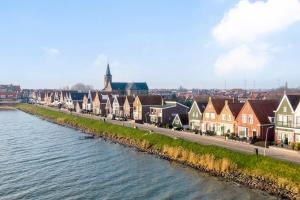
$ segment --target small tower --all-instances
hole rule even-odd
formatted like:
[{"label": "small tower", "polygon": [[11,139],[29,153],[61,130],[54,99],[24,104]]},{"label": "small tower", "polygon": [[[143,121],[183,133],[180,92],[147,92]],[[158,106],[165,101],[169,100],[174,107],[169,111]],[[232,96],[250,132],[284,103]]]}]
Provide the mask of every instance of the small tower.
[{"label": "small tower", "polygon": [[104,87],[105,89],[108,85],[108,84],[112,82],[112,76],[110,72],[110,68],[108,63],[107,65],[106,74],[105,73],[104,80]]}]

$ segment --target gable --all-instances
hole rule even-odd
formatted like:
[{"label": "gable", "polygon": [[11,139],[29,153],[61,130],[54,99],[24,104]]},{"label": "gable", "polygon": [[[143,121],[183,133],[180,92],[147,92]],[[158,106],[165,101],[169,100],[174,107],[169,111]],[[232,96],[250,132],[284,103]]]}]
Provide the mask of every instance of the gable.
[{"label": "gable", "polygon": [[222,120],[222,115],[224,114],[232,116],[231,117],[231,119],[232,119],[236,118],[233,116],[233,114],[230,109],[228,105],[229,104],[225,104],[225,105],[222,110],[220,114],[220,120]]},{"label": "gable", "polygon": [[191,119],[194,120],[192,119],[197,120],[201,120],[202,113],[201,112],[196,102],[197,101],[194,101],[192,106],[189,112],[188,113],[190,121]]},{"label": "gable", "polygon": [[173,126],[182,126],[182,125],[179,115],[177,114],[174,119],[172,123]]},{"label": "gable", "polygon": [[[247,100],[244,105],[240,111],[237,117],[236,118],[236,122],[237,120],[238,124],[242,124],[243,126],[246,125],[252,125],[258,123],[259,123],[259,122],[256,115],[253,110],[249,102]],[[252,115],[253,117],[253,124],[249,124],[249,118],[248,120],[249,115]],[[243,115],[247,115],[247,122],[245,123],[243,123],[242,115],[243,117]]]},{"label": "gable", "polygon": [[287,96],[285,96],[280,103],[280,104],[277,109],[276,111],[276,115],[277,114],[292,115],[294,112],[293,108],[292,108],[290,103],[289,102],[288,98],[285,97]]},{"label": "gable", "polygon": [[217,114],[215,109],[211,101],[209,101],[203,113],[204,116],[204,113],[216,113]]},{"label": "gable", "polygon": [[[276,114],[287,114],[292,115],[294,111],[292,106],[291,105],[287,96],[285,95],[284,95],[276,111],[275,110]],[[284,112],[284,110],[286,107],[286,112]]]}]

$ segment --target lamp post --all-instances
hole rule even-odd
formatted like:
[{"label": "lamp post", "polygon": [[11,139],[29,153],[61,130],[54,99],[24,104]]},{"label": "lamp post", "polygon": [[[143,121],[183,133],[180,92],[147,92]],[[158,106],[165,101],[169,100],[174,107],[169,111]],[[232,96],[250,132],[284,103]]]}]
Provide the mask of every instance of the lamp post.
[{"label": "lamp post", "polygon": [[273,126],[269,126],[267,129],[266,133],[265,144],[264,152],[264,156],[266,156],[266,155],[267,141],[269,129],[275,127]]}]

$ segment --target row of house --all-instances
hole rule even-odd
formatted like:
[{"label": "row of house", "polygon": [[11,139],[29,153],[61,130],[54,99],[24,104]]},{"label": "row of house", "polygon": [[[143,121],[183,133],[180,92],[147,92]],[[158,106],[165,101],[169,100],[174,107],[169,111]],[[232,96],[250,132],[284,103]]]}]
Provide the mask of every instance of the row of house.
[{"label": "row of house", "polygon": [[189,112],[189,127],[194,130],[207,131],[212,131],[219,135],[223,135],[227,133],[235,134],[241,138],[256,138],[262,140],[268,139],[270,141],[274,141],[277,143],[289,144],[291,142],[300,142],[300,95],[287,95],[285,94],[280,101],[276,100],[248,100],[242,103],[231,100],[217,99],[209,98],[208,102],[200,102],[194,101],[194,102]]},{"label": "row of house", "polygon": [[160,95],[121,96],[115,95],[108,95],[95,91],[90,91],[86,93],[61,91],[62,92],[45,92],[43,102],[48,105],[60,106],[69,110],[84,113],[135,120],[140,123],[150,123],[162,126],[170,126],[183,128],[187,128],[203,132],[212,132],[218,135],[232,134],[242,138],[264,140],[283,142],[287,144],[290,142],[300,142],[300,95],[284,95],[281,101],[275,100],[248,100],[244,102],[240,102],[233,99],[219,99],[209,97],[207,101],[194,101],[190,108],[180,103],[172,101],[165,101]]}]

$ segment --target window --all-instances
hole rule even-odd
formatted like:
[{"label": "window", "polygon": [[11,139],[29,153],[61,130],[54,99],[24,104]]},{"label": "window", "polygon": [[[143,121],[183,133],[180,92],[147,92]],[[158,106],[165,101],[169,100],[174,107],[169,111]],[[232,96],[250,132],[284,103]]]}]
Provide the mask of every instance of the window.
[{"label": "window", "polygon": [[210,117],[209,113],[206,113],[205,115],[206,119],[209,119],[209,115]]},{"label": "window", "polygon": [[211,113],[211,119],[215,119],[215,113]]},{"label": "window", "polygon": [[283,112],[287,112],[287,107],[283,107]]},{"label": "window", "polygon": [[296,116],[296,128],[300,128],[300,116]]},{"label": "window", "polygon": [[193,112],[192,115],[193,119],[195,116],[195,112]]},{"label": "window", "polygon": [[196,112],[195,115],[196,118],[198,118],[198,112]]},{"label": "window", "polygon": [[295,137],[295,142],[300,142],[300,135],[298,134],[296,134]]},{"label": "window", "polygon": [[226,120],[226,115],[224,114],[222,114],[222,120],[226,121],[224,120]]},{"label": "window", "polygon": [[278,115],[278,121],[281,122],[283,121],[283,116],[282,115]]},{"label": "window", "polygon": [[228,115],[228,121],[229,121],[233,120],[231,119],[231,115]]},{"label": "window", "polygon": [[253,115],[249,115],[249,123],[252,124],[253,124]]},{"label": "window", "polygon": [[245,127],[240,127],[239,130],[239,137],[247,137],[247,135],[248,129]]},{"label": "window", "polygon": [[247,123],[247,115],[246,114],[242,114],[242,123]]}]

